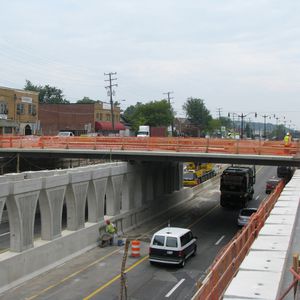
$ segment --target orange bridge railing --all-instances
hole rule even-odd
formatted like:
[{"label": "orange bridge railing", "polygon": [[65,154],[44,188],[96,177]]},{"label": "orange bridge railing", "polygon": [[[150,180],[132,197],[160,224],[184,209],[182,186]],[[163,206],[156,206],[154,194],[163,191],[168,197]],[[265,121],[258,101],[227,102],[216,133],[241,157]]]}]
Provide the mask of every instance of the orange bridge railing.
[{"label": "orange bridge railing", "polygon": [[219,139],[197,138],[168,137],[162,138],[113,137],[68,137],[46,136],[5,136],[0,136],[0,148],[28,148],[51,149],[73,149],[114,150],[129,150],[152,151],[164,151],[210,153],[241,154],[270,155],[282,155],[293,156],[300,152],[299,142],[292,142],[289,146],[285,146],[282,141],[246,140]]}]

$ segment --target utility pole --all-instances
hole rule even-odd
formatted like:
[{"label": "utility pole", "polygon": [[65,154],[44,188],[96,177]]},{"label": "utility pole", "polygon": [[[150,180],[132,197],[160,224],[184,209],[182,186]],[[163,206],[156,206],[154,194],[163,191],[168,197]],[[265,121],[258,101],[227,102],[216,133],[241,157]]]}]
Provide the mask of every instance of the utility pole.
[{"label": "utility pole", "polygon": [[111,72],[109,73],[104,73],[105,76],[109,76],[109,78],[108,80],[104,80],[109,82],[109,85],[104,88],[109,89],[109,93],[108,91],[110,97],[111,113],[112,128],[113,132],[115,128],[114,117],[114,112],[113,95],[114,91],[111,89],[115,86],[116,87],[119,85],[111,83],[115,80],[117,80],[117,78],[112,78],[112,76],[118,74],[115,72]]},{"label": "utility pole", "polygon": [[[167,92],[162,94],[167,95],[168,104],[169,104],[170,109],[171,113],[172,111],[171,108],[172,108],[171,105],[171,99],[173,99],[173,97],[170,97],[170,94],[174,93],[171,91],[172,92]],[[172,137],[174,134],[174,130],[173,117],[174,119],[173,113],[172,114],[172,118],[171,127]]]},{"label": "utility pole", "polygon": [[222,108],[217,108],[218,116],[218,117],[220,121],[221,115]]},{"label": "utility pole", "polygon": [[268,116],[269,115],[264,115],[262,116],[264,119],[264,139],[266,139],[266,119]]},{"label": "utility pole", "polygon": [[243,139],[244,127],[244,117],[246,117],[246,114],[245,116],[243,113],[237,117],[241,117],[241,139]]}]

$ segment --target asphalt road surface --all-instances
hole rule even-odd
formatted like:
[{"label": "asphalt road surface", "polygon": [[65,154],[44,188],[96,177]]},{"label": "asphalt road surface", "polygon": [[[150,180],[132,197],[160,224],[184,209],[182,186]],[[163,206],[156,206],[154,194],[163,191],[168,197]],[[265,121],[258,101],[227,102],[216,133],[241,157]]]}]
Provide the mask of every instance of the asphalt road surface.
[{"label": "asphalt road surface", "polygon": [[[208,269],[218,253],[231,239],[240,228],[237,225],[237,217],[240,209],[224,209],[219,204],[219,178],[212,179],[213,184],[205,189],[200,190],[199,194],[190,201],[173,209],[168,213],[128,233],[129,237],[141,237],[141,256],[137,258],[130,257],[130,249],[126,264],[126,273],[127,299],[145,300],[150,299],[190,299],[195,292],[199,282],[204,279]],[[120,299],[121,290],[120,277],[120,269],[124,253],[124,247],[113,246],[104,248],[96,248],[44,274],[0,295],[1,300],[24,299],[30,300],[35,299]],[[153,233],[166,226],[169,222],[171,226],[190,228],[198,238],[197,245],[197,255],[188,259],[184,268],[165,265],[150,265],[148,259],[148,248],[150,239]],[[265,183],[270,177],[275,176],[276,167],[256,167],[257,175],[253,200],[249,203],[248,207],[257,207],[267,196],[265,192]]]}]

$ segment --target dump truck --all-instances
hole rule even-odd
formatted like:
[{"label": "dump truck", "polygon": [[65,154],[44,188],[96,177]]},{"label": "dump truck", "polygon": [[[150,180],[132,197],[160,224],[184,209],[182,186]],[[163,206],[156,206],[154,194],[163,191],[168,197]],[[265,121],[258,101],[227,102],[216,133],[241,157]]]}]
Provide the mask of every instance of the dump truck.
[{"label": "dump truck", "polygon": [[255,172],[255,166],[251,167],[245,166],[230,166],[224,170],[220,178],[220,192],[221,190],[220,199],[220,205],[223,207],[233,206],[242,208],[247,205],[248,201],[252,200],[254,192],[254,187],[256,175]]}]

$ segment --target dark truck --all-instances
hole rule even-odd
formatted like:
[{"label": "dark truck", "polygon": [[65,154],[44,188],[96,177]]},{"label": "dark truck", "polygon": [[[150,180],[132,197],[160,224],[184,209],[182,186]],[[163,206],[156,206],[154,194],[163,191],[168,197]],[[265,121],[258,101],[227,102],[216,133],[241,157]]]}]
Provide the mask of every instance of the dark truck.
[{"label": "dark truck", "polygon": [[287,179],[285,180],[289,181],[293,175],[294,171],[295,171],[294,167],[288,166],[278,166],[277,169],[277,177]]},{"label": "dark truck", "polygon": [[231,166],[224,170],[221,176],[220,189],[221,193],[220,200],[220,205],[223,207],[231,206],[240,207],[245,207],[249,201],[253,198],[254,190],[253,186],[255,182],[255,167],[237,166]]}]

